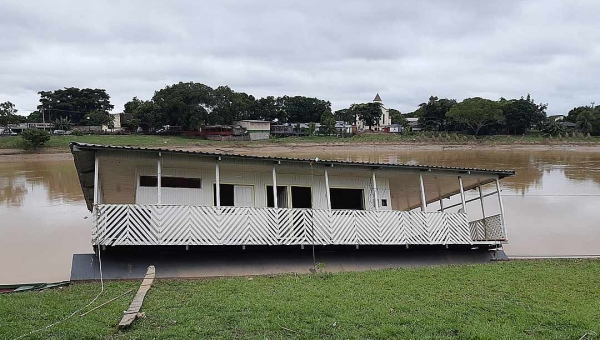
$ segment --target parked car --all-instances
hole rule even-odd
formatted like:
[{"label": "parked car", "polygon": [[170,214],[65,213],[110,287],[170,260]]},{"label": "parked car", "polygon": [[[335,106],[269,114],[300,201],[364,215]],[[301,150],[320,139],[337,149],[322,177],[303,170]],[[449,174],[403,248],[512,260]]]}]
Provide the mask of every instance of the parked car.
[{"label": "parked car", "polygon": [[0,129],[0,135],[5,136],[13,136],[18,134],[14,132],[10,129]]},{"label": "parked car", "polygon": [[70,135],[71,133],[71,131],[59,130],[55,130],[54,129],[53,134],[58,135]]}]

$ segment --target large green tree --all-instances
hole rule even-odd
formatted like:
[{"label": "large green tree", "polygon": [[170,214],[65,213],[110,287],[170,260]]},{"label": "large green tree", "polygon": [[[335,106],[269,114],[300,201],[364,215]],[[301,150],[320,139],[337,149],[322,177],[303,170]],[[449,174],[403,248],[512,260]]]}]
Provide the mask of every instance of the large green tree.
[{"label": "large green tree", "polygon": [[206,124],[214,124],[215,119],[209,115],[214,108],[214,90],[210,87],[200,83],[189,82],[185,83],[181,82],[180,83],[168,86],[163,89],[156,91],[152,99],[155,113],[152,123],[148,122],[151,128],[157,129],[164,125],[181,126],[186,130],[195,130],[200,126]]},{"label": "large green tree", "polygon": [[294,123],[306,123],[319,121],[322,114],[327,110],[331,110],[331,102],[315,98],[300,96],[284,96],[279,98],[278,99],[278,104],[284,112],[284,121]]},{"label": "large green tree", "polygon": [[108,112],[101,110],[94,110],[91,112],[85,115],[85,121],[86,125],[94,126],[109,125],[113,124],[113,119],[115,118],[108,113]]},{"label": "large green tree", "polygon": [[382,114],[382,104],[379,102],[371,102],[369,103],[353,104],[350,108],[351,112],[361,120],[369,127],[371,131],[373,126],[377,125]]},{"label": "large green tree", "polygon": [[245,93],[237,92],[233,91],[229,86],[219,86],[213,93],[213,108],[209,115],[209,120],[211,124],[219,124],[230,125],[239,120],[256,118],[255,113],[256,106],[254,97]]},{"label": "large green tree", "polygon": [[504,117],[504,121],[508,134],[524,134],[530,129],[537,126],[541,126],[546,119],[546,114],[547,104],[536,104],[529,94],[526,98],[514,99],[510,100],[500,99],[500,102]]},{"label": "large green tree", "polygon": [[473,98],[468,98],[453,106],[447,114],[447,118],[452,120],[466,127],[476,135],[480,133],[481,129],[487,126],[501,122],[504,119],[501,106],[498,102],[478,97]]},{"label": "large green tree", "polygon": [[445,98],[441,99],[432,95],[426,103],[421,103],[418,110],[416,112],[419,118],[419,123],[425,130],[434,131],[438,131],[447,130],[449,126],[447,119],[447,114],[453,106],[455,106],[457,102],[453,99],[449,99]]},{"label": "large green tree", "polygon": [[18,110],[16,109],[14,104],[9,101],[5,101],[7,102],[0,103],[0,127],[5,127],[10,124],[16,124],[23,120],[21,116],[17,115]]},{"label": "large green tree", "polygon": [[356,120],[356,117],[352,111],[348,108],[344,109],[341,109],[334,112],[334,116],[337,121],[342,121],[349,124],[355,124]]},{"label": "large green tree", "polygon": [[26,121],[29,123],[42,123],[43,121],[41,112],[36,110],[37,111],[33,111],[27,116]]},{"label": "large green tree", "polygon": [[131,130],[134,131],[139,127],[146,131],[160,128],[160,123],[158,120],[159,113],[155,110],[154,103],[150,100],[147,101],[134,97],[124,105],[124,112],[125,122],[122,122],[122,126]]},{"label": "large green tree", "polygon": [[276,120],[280,122],[285,122],[285,113],[280,104],[274,96],[268,96],[263,98],[258,99],[255,104],[255,118],[258,119],[272,121]]},{"label": "large green tree", "polygon": [[108,112],[114,108],[110,101],[110,97],[104,89],[96,89],[86,88],[82,89],[72,87],[51,91],[42,91],[38,92],[40,96],[40,104],[37,109],[44,114],[45,120],[49,122],[59,117],[65,117],[69,119],[76,125],[82,123],[86,115],[93,111],[101,111]]},{"label": "large green tree", "polygon": [[572,109],[569,111],[565,120],[571,122],[576,123],[577,118],[581,112],[594,110],[594,108],[591,104],[590,106],[582,106],[576,107]]}]

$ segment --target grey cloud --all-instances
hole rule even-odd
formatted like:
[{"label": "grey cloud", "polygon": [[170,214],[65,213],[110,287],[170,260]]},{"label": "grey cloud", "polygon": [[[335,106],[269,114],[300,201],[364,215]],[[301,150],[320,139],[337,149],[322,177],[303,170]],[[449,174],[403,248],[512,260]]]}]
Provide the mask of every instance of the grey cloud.
[{"label": "grey cloud", "polygon": [[330,100],[336,110],[356,102],[370,101],[378,91],[387,106],[410,112],[431,95],[461,99],[471,96],[518,97],[531,93],[537,102],[549,102],[549,113],[564,113],[572,107],[592,102],[600,89],[595,80],[600,76],[600,27],[595,23],[600,4],[593,0],[570,2],[565,0],[457,1],[265,1],[110,1],[65,1],[0,2],[0,101],[11,100],[24,112],[37,106],[37,91],[70,86],[107,88],[118,111],[132,97],[150,98],[155,90],[179,81],[197,81],[212,86],[227,85],[258,97],[269,95],[308,95]]}]

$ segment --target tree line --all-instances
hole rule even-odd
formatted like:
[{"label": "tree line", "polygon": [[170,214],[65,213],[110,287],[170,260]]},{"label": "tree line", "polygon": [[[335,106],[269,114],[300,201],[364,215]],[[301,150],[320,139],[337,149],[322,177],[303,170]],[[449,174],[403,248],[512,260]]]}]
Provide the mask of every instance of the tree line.
[{"label": "tree line", "polygon": [[[237,92],[226,86],[220,86],[214,89],[207,85],[194,82],[180,82],[156,91],[148,101],[135,97],[126,103],[124,109],[127,119],[122,125],[134,130],[138,127],[151,131],[159,129],[166,125],[179,126],[185,130],[195,130],[204,125],[230,125],[239,120],[254,119],[273,121],[281,123],[321,123],[321,131],[329,134],[335,132],[335,121],[342,121],[353,124],[358,118],[371,128],[377,125],[382,113],[380,102],[360,103],[332,112],[330,102],[322,99],[302,96],[270,96],[258,98],[243,92]],[[517,99],[505,99],[493,100],[477,97],[464,99],[461,103],[451,99],[431,96],[427,102],[421,103],[415,111],[404,114],[394,109],[388,109],[393,123],[407,125],[406,117],[416,117],[423,129],[429,131],[467,131],[475,135],[490,134],[506,134],[521,135],[532,129],[538,129],[551,134],[562,133],[564,126],[546,119],[547,104],[537,104],[529,95]],[[52,91],[40,91],[40,105],[27,117],[18,115],[14,104],[8,102],[0,103],[0,126],[25,122],[50,122],[60,129],[67,129],[73,125],[112,125],[112,117],[109,113],[114,107],[110,102],[110,95],[103,89],[78,88],[71,87]],[[593,104],[586,106],[579,106],[569,111],[565,120],[574,123],[580,131],[594,135],[600,135],[600,108]]]},{"label": "tree line", "polygon": [[536,104],[530,95],[517,99],[509,99],[501,98],[497,101],[479,97],[467,98],[458,103],[455,99],[441,98],[431,96],[427,102],[420,104],[418,109],[409,116],[419,117],[419,123],[425,131],[461,131],[466,130],[476,135],[487,134],[507,134],[520,135],[533,128],[541,128],[546,120],[546,114],[547,104]]},{"label": "tree line", "polygon": [[324,119],[327,123],[331,112],[331,102],[322,99],[300,96],[285,96],[279,97],[269,96],[258,99],[243,92],[237,92],[226,86],[220,86],[214,89],[204,84],[191,82],[180,83],[164,87],[156,92],[150,100],[142,100],[136,97],[125,104],[124,112],[132,118],[125,124],[132,128],[140,126],[145,129],[151,130],[160,128],[166,125],[180,126],[185,130],[195,130],[204,125],[230,125],[239,120],[252,119],[274,121],[282,123],[291,122],[318,122]]},{"label": "tree line", "polygon": [[[428,102],[420,104],[418,109],[406,116],[418,117],[419,123],[426,131],[461,131],[466,130],[476,135],[487,134],[499,134],[522,135],[533,129],[539,130],[548,135],[557,135],[567,132],[564,124],[560,121],[548,119],[546,113],[548,104],[538,104],[528,95],[519,99],[509,99],[501,98],[495,101],[478,97],[465,99],[459,103],[455,99],[441,98],[433,96],[429,98]],[[592,105],[576,107],[569,111],[564,121],[574,123],[576,128],[585,134],[600,135],[600,108]]]}]

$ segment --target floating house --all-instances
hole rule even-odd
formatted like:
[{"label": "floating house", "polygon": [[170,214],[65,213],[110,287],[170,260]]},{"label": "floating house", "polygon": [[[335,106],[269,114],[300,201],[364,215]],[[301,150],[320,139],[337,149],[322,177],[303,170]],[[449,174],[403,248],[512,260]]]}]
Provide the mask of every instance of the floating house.
[{"label": "floating house", "polygon": [[[249,245],[469,245],[497,246],[507,239],[499,182],[503,178],[514,175],[513,171],[400,164],[394,164],[253,156],[189,151],[71,143],[70,146],[87,206],[93,214],[93,245],[98,246],[149,246],[172,245],[190,246]],[[466,203],[481,199],[481,209],[476,211]],[[484,209],[483,199],[491,196],[488,214]],[[496,188],[485,195],[481,187],[486,185]],[[465,192],[475,189],[474,197],[467,200]],[[490,203],[495,203],[497,214],[490,214]]]}]

